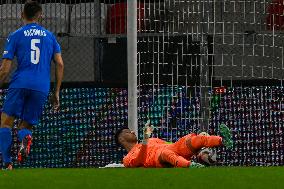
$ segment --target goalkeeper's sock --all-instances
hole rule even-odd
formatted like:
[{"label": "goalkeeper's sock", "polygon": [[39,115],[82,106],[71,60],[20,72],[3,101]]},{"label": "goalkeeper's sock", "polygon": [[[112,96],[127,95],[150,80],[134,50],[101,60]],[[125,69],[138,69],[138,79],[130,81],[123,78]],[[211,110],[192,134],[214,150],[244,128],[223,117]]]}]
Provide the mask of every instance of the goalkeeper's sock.
[{"label": "goalkeeper's sock", "polygon": [[0,128],[0,149],[2,153],[3,162],[6,163],[11,163],[11,152],[12,136],[11,129],[9,128]]},{"label": "goalkeeper's sock", "polygon": [[32,132],[28,129],[25,128],[18,131],[18,139],[21,143],[22,141],[25,137],[29,135],[32,136]]}]

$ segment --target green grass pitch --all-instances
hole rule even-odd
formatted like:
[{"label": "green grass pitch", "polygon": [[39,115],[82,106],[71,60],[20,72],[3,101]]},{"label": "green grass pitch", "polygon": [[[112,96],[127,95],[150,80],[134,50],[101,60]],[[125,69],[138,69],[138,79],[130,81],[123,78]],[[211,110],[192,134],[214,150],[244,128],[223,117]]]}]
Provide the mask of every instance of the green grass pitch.
[{"label": "green grass pitch", "polygon": [[244,168],[240,167],[225,167],[217,168],[189,169],[147,169],[143,168],[131,169],[118,168],[98,169],[28,169],[16,169],[12,171],[0,171],[0,189],[7,189],[11,188],[20,189],[54,189],[58,188],[71,189],[85,189],[89,188],[96,189],[105,189],[112,188],[116,189],[123,188],[121,189],[132,188],[130,189],[140,188],[149,189],[147,188],[168,189],[178,188],[197,189],[224,189],[228,189],[232,188],[241,189],[259,189],[263,188],[268,189],[284,189],[284,167],[270,167],[266,168],[256,167],[248,167]]}]

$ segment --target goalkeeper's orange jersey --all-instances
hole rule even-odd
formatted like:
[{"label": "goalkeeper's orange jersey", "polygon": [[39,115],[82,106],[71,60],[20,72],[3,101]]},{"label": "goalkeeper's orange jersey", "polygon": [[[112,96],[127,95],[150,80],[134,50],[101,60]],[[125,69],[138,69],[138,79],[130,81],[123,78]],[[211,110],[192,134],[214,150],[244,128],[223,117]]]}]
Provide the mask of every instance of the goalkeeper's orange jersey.
[{"label": "goalkeeper's orange jersey", "polygon": [[[156,138],[150,138],[147,145],[140,144],[136,144],[123,159],[123,163],[125,167],[160,167],[169,166],[164,163],[169,163],[175,167],[188,167],[190,164],[190,160],[202,147],[206,147],[210,148],[215,147],[222,145],[222,138],[219,136],[207,136],[197,135],[193,133],[185,136],[181,138],[176,142],[172,144],[166,144],[166,141]],[[163,165],[160,163],[163,162]]]},{"label": "goalkeeper's orange jersey", "polygon": [[167,146],[166,141],[156,138],[150,138],[147,145],[140,144],[136,144],[123,159],[123,163],[125,167],[157,167],[159,155],[162,149]]}]

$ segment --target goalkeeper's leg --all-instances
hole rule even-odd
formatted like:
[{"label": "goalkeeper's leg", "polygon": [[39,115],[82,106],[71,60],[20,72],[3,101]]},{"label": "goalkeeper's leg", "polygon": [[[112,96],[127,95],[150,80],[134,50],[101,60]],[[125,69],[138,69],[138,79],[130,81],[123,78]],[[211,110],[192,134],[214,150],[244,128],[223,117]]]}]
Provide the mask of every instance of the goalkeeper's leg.
[{"label": "goalkeeper's leg", "polygon": [[186,168],[191,167],[204,167],[204,166],[198,163],[192,162],[187,160],[183,157],[178,155],[174,152],[170,150],[166,149],[163,149],[159,157],[159,164],[160,164],[165,167],[168,167],[165,165],[170,164],[172,168],[173,167]]},{"label": "goalkeeper's leg", "polygon": [[222,144],[222,138],[219,136],[209,136],[198,135],[191,137],[186,140],[186,145],[192,152],[197,153],[201,148],[205,147],[209,148],[221,146]]},{"label": "goalkeeper's leg", "polygon": [[187,160],[181,156],[178,155],[174,152],[170,150],[166,149],[164,149],[161,153],[159,157],[159,160],[162,165],[170,164],[171,166],[176,167],[189,167],[190,163],[191,162]]},{"label": "goalkeeper's leg", "polygon": [[166,148],[176,153],[178,155],[183,157],[187,159],[190,159],[192,155],[196,154],[202,147],[216,147],[222,145],[222,138],[218,136],[206,136],[200,135],[190,134],[183,137],[173,144],[170,145]]}]

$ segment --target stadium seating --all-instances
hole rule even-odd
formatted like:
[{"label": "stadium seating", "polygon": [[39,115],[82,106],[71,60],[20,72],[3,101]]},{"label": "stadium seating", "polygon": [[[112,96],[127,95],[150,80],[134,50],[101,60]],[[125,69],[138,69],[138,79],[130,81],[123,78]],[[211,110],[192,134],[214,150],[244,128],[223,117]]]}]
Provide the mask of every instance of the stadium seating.
[{"label": "stadium seating", "polygon": [[23,4],[2,4],[4,5],[0,5],[0,35],[1,37],[5,37],[9,35],[9,33],[13,32],[14,31],[22,25],[21,16],[21,11],[23,7]]},{"label": "stadium seating", "polygon": [[71,28],[71,33],[74,34],[74,33],[79,34],[99,34],[100,32],[100,4],[98,3],[82,3],[74,5],[73,4],[71,15],[71,24],[70,22]]},{"label": "stadium seating", "polygon": [[67,33],[68,31],[68,27],[69,9],[69,5],[58,3],[48,3],[42,5],[43,13],[42,23],[46,28],[55,33]]}]

